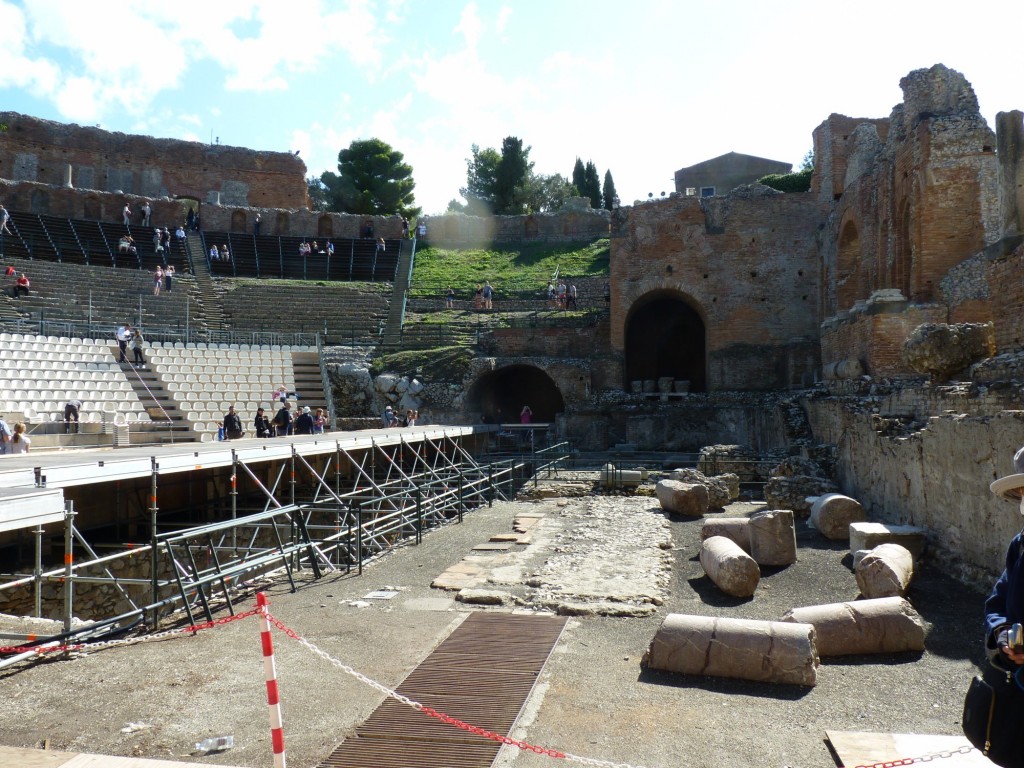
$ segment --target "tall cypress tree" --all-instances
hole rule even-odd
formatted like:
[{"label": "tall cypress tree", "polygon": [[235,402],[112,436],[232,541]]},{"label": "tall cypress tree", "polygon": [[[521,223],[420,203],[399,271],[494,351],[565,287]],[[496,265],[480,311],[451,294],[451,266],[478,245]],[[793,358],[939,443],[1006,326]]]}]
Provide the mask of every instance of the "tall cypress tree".
[{"label": "tall cypress tree", "polygon": [[592,161],[588,161],[585,167],[584,182],[584,189],[581,189],[581,194],[586,197],[589,197],[592,209],[600,209],[602,206],[601,187],[600,180],[596,166]]},{"label": "tall cypress tree", "polygon": [[604,177],[602,197],[603,197],[604,209],[611,210],[619,204],[619,200],[612,177],[610,170],[607,170]]},{"label": "tall cypress tree", "polygon": [[584,165],[580,158],[577,156],[572,174],[572,183],[575,187],[578,195],[585,195],[585,170]]}]

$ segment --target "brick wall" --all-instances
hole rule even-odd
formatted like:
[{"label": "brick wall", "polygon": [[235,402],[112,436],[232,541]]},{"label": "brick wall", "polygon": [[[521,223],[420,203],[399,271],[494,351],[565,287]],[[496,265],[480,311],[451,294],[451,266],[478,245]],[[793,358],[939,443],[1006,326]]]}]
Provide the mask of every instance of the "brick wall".
[{"label": "brick wall", "polygon": [[815,347],[818,334],[818,290],[817,229],[829,206],[816,200],[811,193],[783,194],[762,190],[702,200],[682,197],[617,210],[613,219],[611,259],[611,348],[625,355],[625,332],[631,308],[652,296],[672,296],[694,308],[704,322],[706,338],[708,389],[760,389],[785,388],[798,382],[786,380],[790,370],[807,366],[803,362],[793,367],[781,363],[792,349],[798,350],[794,359],[804,360],[808,341]]},{"label": "brick wall", "polygon": [[67,165],[72,166],[72,184],[77,188],[151,197],[190,196],[205,202],[219,198],[223,204],[277,208],[308,208],[305,164],[291,153],[253,151],[243,148],[126,134],[44,120],[12,112],[0,112],[0,121],[6,128],[0,136],[0,178],[16,181],[30,181],[59,186],[64,184]]},{"label": "brick wall", "polygon": [[1024,350],[1024,290],[1022,290],[1022,274],[1024,274],[1024,246],[1020,246],[1008,256],[993,261],[988,264],[986,275],[991,293],[991,306],[995,335],[997,353]]}]

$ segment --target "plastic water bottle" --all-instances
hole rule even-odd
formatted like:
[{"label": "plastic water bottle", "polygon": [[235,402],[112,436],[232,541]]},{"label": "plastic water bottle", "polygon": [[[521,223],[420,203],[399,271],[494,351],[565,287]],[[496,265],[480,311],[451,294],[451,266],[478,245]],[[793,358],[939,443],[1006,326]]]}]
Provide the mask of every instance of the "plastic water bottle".
[{"label": "plastic water bottle", "polygon": [[225,736],[208,738],[195,745],[195,752],[203,755],[213,753],[224,751],[230,749],[234,746],[234,739],[233,735],[227,735]]}]

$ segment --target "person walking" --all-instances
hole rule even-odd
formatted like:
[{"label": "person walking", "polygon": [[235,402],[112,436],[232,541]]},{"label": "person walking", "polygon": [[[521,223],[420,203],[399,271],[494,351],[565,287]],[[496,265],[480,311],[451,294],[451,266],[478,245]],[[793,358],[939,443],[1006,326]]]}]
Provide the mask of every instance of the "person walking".
[{"label": "person walking", "polygon": [[119,354],[118,363],[127,363],[127,358],[126,354],[129,341],[132,335],[130,326],[127,322],[117,328],[115,334],[119,349]]},{"label": "person walking", "polygon": [[290,402],[285,401],[280,409],[275,416],[274,421],[277,437],[292,435],[293,416],[291,412],[291,406]]},{"label": "person walking", "polygon": [[154,283],[153,292],[155,296],[159,295],[163,286],[164,274],[162,267],[158,265],[154,273]]},{"label": "person walking", "polygon": [[272,436],[271,425],[270,421],[266,415],[264,407],[258,407],[254,422],[255,433],[257,438],[268,438]]},{"label": "person walking", "polygon": [[235,405],[230,405],[221,425],[224,428],[225,438],[229,440],[238,439],[244,437],[244,432],[241,419],[235,411]]}]

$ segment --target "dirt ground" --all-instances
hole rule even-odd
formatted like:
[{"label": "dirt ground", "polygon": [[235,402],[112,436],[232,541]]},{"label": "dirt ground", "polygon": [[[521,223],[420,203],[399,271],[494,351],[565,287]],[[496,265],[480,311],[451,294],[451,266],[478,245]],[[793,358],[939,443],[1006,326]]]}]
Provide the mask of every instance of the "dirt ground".
[{"label": "dirt ground", "polygon": [[[954,580],[925,561],[908,597],[929,626],[924,653],[823,660],[813,689],[715,678],[697,678],[644,670],[639,660],[668,613],[777,619],[791,607],[856,599],[857,593],[846,544],[828,541],[798,521],[799,562],[787,568],[766,570],[753,600],[727,598],[705,577],[697,559],[701,521],[667,518],[651,498],[621,497],[621,518],[611,523],[628,532],[631,518],[663,518],[672,537],[671,570],[663,602],[650,617],[572,617],[513,733],[516,738],[579,755],[634,766],[805,768],[835,765],[825,741],[825,729],[957,735],[963,694],[981,659],[982,593]],[[0,671],[0,745],[35,747],[48,740],[51,748],[77,752],[171,758],[205,764],[260,767],[272,765],[258,624],[252,617],[197,634]],[[405,546],[367,566],[362,575],[335,573],[316,581],[304,579],[294,595],[282,579],[268,588],[272,614],[338,659],[387,686],[395,686],[472,610],[510,610],[464,606],[429,582],[491,535],[509,532],[517,509],[562,516],[563,531],[570,531],[586,499],[496,504],[467,514],[464,523],[430,532],[420,546]],[[378,706],[383,696],[276,631],[275,638],[289,766],[314,766]],[[196,741],[224,734],[235,735],[235,748],[218,756],[189,756]],[[552,763],[550,758],[506,748],[496,762],[505,768],[533,768]],[[554,555],[558,538],[532,553],[537,568]],[[360,600],[371,591],[389,587],[399,592],[392,600]],[[723,514],[741,515],[759,506],[736,503]],[[578,525],[594,525],[581,511]]]}]

